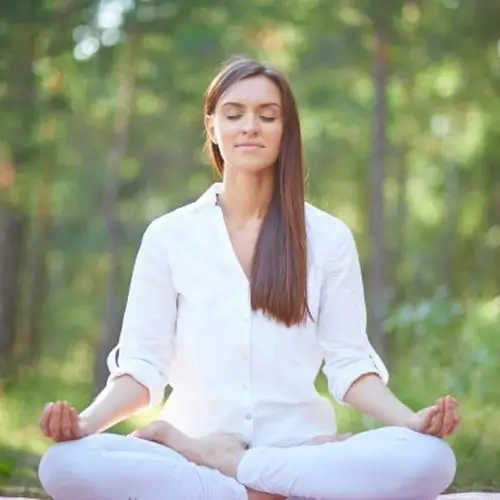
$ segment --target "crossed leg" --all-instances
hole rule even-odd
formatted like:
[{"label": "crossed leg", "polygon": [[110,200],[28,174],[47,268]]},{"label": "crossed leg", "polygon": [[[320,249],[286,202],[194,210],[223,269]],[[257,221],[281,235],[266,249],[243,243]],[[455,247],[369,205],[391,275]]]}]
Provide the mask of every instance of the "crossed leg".
[{"label": "crossed leg", "polygon": [[107,433],[94,435],[75,441],[59,443],[48,449],[42,458],[39,468],[39,477],[44,490],[55,500],[225,500],[248,500],[245,488],[234,479],[225,476],[215,470],[189,463],[183,456],[164,446],[151,442],[131,437]]},{"label": "crossed leg", "polygon": [[237,471],[237,478],[239,482],[255,490],[277,493],[294,500],[310,499],[329,500],[435,500],[453,481],[456,468],[455,456],[447,443],[440,439],[415,432],[404,428],[387,427],[361,433],[344,441],[320,445],[289,448],[254,448],[247,451],[239,463]]},{"label": "crossed leg", "polygon": [[39,475],[43,488],[56,500],[197,500],[247,500],[246,486],[255,490],[279,494],[294,500],[433,500],[452,482],[455,471],[455,458],[449,446],[442,440],[400,428],[383,428],[362,433],[342,442],[291,448],[254,448],[247,451],[238,465],[237,480],[226,476],[215,470],[188,462],[183,456],[164,446],[139,439],[111,434],[99,434],[76,441],[56,444],[45,453],[40,464]]}]

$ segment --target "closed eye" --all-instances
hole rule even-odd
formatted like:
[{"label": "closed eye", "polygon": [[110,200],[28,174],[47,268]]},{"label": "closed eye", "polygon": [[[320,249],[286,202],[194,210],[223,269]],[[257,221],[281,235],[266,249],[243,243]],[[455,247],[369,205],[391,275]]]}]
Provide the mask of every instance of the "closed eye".
[{"label": "closed eye", "polygon": [[[274,117],[260,116],[260,118],[263,122],[270,123],[276,120],[276,118]],[[242,117],[242,115],[230,115],[226,117],[228,120],[235,121]]]}]

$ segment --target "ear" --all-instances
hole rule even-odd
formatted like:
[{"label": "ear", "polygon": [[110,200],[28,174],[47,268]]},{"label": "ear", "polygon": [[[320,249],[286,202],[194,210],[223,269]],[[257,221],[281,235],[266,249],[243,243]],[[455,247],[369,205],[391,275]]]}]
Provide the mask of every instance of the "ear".
[{"label": "ear", "polygon": [[217,142],[214,130],[214,119],[213,115],[205,115],[204,124],[205,122],[205,127],[207,135],[211,141],[215,144],[217,144]]}]

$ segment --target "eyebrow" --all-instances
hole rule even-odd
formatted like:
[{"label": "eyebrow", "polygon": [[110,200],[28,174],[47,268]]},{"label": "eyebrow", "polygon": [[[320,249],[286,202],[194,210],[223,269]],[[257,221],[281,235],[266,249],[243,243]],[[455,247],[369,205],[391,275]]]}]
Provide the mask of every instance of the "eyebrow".
[{"label": "eyebrow", "polygon": [[[234,107],[241,108],[245,107],[242,103],[234,102],[227,102],[222,105],[223,108],[228,107]],[[281,105],[275,102],[267,102],[269,103],[264,103],[260,104],[257,106],[258,108],[271,107],[276,107],[281,108]]]}]

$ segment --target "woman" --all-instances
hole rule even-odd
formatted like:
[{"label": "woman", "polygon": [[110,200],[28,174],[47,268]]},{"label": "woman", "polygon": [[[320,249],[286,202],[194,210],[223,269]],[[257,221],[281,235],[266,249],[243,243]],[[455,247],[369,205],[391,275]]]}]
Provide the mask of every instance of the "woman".
[{"label": "woman", "polygon": [[[302,498],[328,500],[433,500],[452,482],[455,471],[455,456],[442,438],[454,434],[460,420],[456,401],[448,396],[416,413],[400,402],[387,387],[387,371],[367,339],[364,296],[358,256],[352,233],[343,222],[305,203],[300,126],[294,98],[285,78],[273,67],[243,58],[228,63],[214,80],[206,93],[205,118],[208,151],[222,179],[197,201],[156,219],[146,230],[136,260],[119,344],[109,355],[110,378],[105,389],[80,416],[68,403],[53,403],[44,410],[40,424],[44,434],[58,442],[43,455],[39,472],[42,485],[55,500],[120,500],[129,498],[149,500],[225,500]],[[350,437],[337,435],[333,407],[314,390],[314,381],[323,360],[330,391],[336,399],[380,420],[386,426]],[[160,419],[128,436],[99,433],[144,408],[159,403],[168,383],[173,389]]]}]

